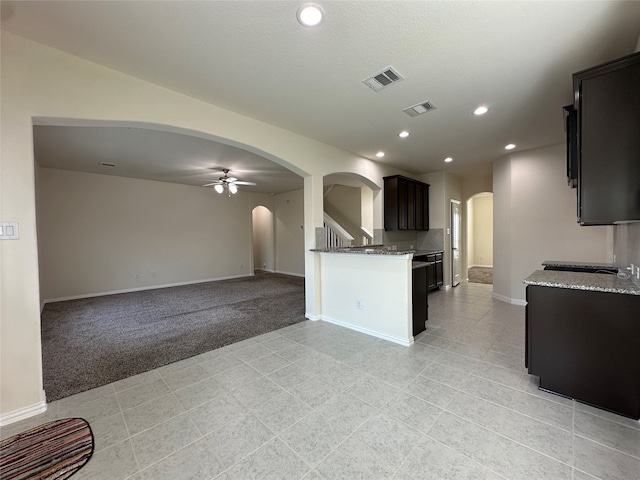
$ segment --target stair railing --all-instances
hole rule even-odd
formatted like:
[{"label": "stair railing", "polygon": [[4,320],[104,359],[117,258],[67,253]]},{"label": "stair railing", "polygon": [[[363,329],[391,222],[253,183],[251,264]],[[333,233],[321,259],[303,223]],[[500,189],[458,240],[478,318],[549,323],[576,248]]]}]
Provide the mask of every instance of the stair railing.
[{"label": "stair railing", "polygon": [[343,227],[325,212],[324,213],[324,225],[326,246],[330,248],[351,246],[354,239]]},{"label": "stair railing", "polygon": [[363,234],[363,245],[371,245],[373,242],[373,234],[366,229],[366,228],[361,226],[360,229]]}]

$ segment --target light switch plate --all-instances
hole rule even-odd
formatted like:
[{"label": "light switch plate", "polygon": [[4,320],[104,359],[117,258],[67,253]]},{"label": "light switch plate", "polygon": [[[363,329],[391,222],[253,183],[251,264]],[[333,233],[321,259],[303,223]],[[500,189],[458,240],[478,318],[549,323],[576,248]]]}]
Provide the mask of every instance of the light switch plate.
[{"label": "light switch plate", "polygon": [[19,231],[17,222],[0,222],[0,240],[15,240],[19,239]]}]

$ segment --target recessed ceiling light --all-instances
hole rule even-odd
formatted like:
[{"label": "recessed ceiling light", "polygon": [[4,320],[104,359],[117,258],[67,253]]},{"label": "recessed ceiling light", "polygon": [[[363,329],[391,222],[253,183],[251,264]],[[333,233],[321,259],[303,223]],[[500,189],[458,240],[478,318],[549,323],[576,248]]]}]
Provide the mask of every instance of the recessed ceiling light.
[{"label": "recessed ceiling light", "polygon": [[376,157],[381,158],[385,156],[385,153],[382,151],[380,151],[376,153]]},{"label": "recessed ceiling light", "polygon": [[514,144],[509,143],[511,144],[507,144],[504,148],[508,150],[511,150],[515,148],[517,146]]},{"label": "recessed ceiling light", "polygon": [[306,27],[315,27],[319,25],[323,22],[324,16],[324,11],[322,7],[316,4],[312,3],[307,3],[299,7],[297,11],[297,18],[300,24]]},{"label": "recessed ceiling light", "polygon": [[480,106],[474,110],[473,113],[478,116],[483,115],[488,112],[488,107],[484,106]]},{"label": "recessed ceiling light", "polygon": [[453,161],[453,158],[452,157],[448,157],[444,159],[444,161],[445,163],[449,163]]},{"label": "recessed ceiling light", "polygon": [[405,138],[409,136],[411,134],[407,131],[401,131],[398,135],[398,137],[403,138]]}]

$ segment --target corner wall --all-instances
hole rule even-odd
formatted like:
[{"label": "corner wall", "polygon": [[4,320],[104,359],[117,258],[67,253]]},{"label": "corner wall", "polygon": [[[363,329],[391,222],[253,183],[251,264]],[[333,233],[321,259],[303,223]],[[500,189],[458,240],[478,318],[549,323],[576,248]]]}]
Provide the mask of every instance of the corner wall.
[{"label": "corner wall", "polygon": [[298,190],[277,195],[274,202],[275,244],[276,248],[275,261],[275,272],[280,273],[301,276],[305,273],[304,215],[304,190]]},{"label": "corner wall", "polygon": [[525,290],[522,281],[534,271],[542,268],[541,263],[546,260],[612,262],[613,246],[612,227],[604,226],[579,227],[576,216],[576,192],[565,184],[565,145],[556,145],[512,154],[495,162],[493,175],[494,205],[494,297],[513,303],[524,304]]}]

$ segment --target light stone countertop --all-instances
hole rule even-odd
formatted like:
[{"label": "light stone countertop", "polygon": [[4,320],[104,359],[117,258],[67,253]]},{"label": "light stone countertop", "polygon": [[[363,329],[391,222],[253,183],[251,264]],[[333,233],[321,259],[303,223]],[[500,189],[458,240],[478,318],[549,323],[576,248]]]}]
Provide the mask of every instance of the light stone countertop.
[{"label": "light stone countertop", "polygon": [[400,255],[413,254],[415,250],[393,250],[389,248],[380,246],[368,246],[366,247],[340,247],[326,248],[310,249],[310,251],[322,253],[340,253],[355,254],[378,255]]},{"label": "light stone countertop", "polygon": [[573,261],[558,261],[548,260],[542,263],[543,266],[560,267],[567,267],[590,268],[606,268],[610,269],[612,268],[616,268],[615,264],[609,263],[581,262]]},{"label": "light stone countertop", "polygon": [[376,245],[371,245],[367,246],[345,247],[322,248],[310,249],[311,252],[327,253],[341,253],[377,255],[404,255],[408,254],[421,255],[425,255],[435,253],[442,253],[442,250],[425,251],[423,250],[393,250],[390,246]]},{"label": "light stone countertop", "polygon": [[640,286],[636,285],[631,279],[620,279],[614,274],[609,274],[544,270],[537,270],[528,277],[522,282],[526,285],[530,285],[572,289],[601,292],[634,295],[640,295]]},{"label": "light stone countertop", "polygon": [[426,262],[417,261],[413,261],[412,264],[412,269],[424,268],[430,265],[430,263]]}]

